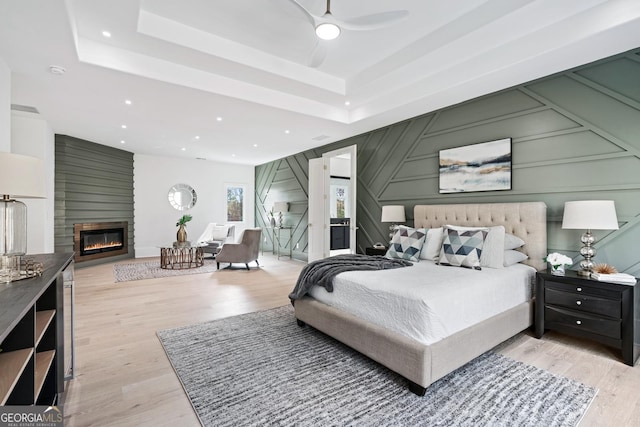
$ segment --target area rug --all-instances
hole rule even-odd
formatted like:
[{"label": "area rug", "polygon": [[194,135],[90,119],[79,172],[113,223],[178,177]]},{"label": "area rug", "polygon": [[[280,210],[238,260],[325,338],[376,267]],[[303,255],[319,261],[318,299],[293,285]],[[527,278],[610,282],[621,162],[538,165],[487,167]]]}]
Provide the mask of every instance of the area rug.
[{"label": "area rug", "polygon": [[158,336],[203,426],[281,425],[286,426],[479,426],[573,426],[577,424],[598,390],[492,352],[488,352],[428,387],[424,397],[416,396],[407,389],[406,379],[310,327],[297,327],[291,306],[279,308],[158,332]]},{"label": "area rug", "polygon": [[189,269],[178,269],[176,270],[160,268],[160,260],[138,263],[130,263],[114,264],[113,269],[115,282],[131,281],[144,279],[168,277],[193,274],[210,273],[216,271],[217,268],[215,260],[205,260],[204,265],[200,267]]}]

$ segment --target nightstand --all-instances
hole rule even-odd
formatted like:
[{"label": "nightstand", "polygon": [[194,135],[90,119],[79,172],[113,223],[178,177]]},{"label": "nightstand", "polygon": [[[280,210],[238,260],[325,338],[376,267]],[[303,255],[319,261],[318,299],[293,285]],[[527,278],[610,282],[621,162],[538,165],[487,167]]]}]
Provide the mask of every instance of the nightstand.
[{"label": "nightstand", "polygon": [[632,285],[603,282],[580,276],[574,271],[567,271],[565,276],[556,276],[547,271],[537,273],[535,313],[535,336],[541,339],[546,329],[554,330],[571,335],[591,339],[612,347],[620,349],[625,364],[633,366],[640,355],[640,285]]},{"label": "nightstand", "polygon": [[368,255],[379,255],[383,256],[386,255],[387,249],[386,247],[380,248],[371,247],[367,247],[366,249],[365,247],[365,254]]}]

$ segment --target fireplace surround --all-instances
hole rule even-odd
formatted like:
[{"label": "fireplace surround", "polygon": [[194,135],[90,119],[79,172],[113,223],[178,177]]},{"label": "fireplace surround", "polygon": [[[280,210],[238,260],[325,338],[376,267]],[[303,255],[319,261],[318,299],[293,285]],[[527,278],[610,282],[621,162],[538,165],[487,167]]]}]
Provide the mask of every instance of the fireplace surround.
[{"label": "fireplace surround", "polygon": [[121,255],[128,253],[128,222],[122,222],[81,223],[74,225],[74,261],[79,262]]}]

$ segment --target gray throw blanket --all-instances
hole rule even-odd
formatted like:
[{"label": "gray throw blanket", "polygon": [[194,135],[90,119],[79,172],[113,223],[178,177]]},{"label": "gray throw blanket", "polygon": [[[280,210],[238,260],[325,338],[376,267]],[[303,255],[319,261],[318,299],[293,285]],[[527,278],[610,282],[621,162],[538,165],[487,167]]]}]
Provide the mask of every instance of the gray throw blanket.
[{"label": "gray throw blanket", "polygon": [[322,286],[329,292],[333,292],[333,280],[336,275],[343,272],[357,270],[379,270],[403,267],[413,265],[410,261],[399,259],[390,259],[379,256],[372,256],[357,254],[347,254],[334,256],[314,261],[305,266],[301,272],[294,289],[289,295],[290,300],[294,305],[294,301],[303,297],[310,289],[314,285],[318,285]]}]

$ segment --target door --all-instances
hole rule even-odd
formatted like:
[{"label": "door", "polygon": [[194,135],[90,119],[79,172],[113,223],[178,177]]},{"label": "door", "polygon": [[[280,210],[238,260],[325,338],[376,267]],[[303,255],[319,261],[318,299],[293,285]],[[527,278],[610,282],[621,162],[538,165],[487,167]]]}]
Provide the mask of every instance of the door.
[{"label": "door", "polygon": [[308,262],[327,257],[328,237],[324,237],[328,232],[327,224],[328,212],[328,206],[325,201],[327,192],[325,189],[325,167],[323,158],[309,159],[308,211],[308,229],[307,233],[308,243]]},{"label": "door", "polygon": [[[325,174],[325,194],[329,193],[332,171],[337,170],[335,164],[347,164],[346,172],[343,167],[338,168],[342,171],[337,174],[343,178],[348,178],[348,190],[346,193],[345,208],[348,212],[349,222],[349,253],[355,254],[357,249],[356,240],[357,221],[356,216],[357,160],[357,144],[346,147],[329,152],[323,154],[324,164],[328,170]],[[326,224],[330,224],[330,211],[328,205],[325,211],[325,218]],[[328,232],[326,234],[326,247],[329,247],[330,236]],[[329,195],[327,202],[332,198]]]}]

